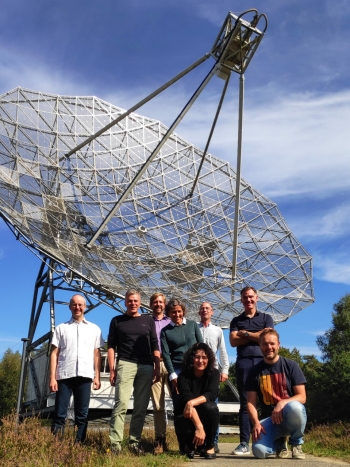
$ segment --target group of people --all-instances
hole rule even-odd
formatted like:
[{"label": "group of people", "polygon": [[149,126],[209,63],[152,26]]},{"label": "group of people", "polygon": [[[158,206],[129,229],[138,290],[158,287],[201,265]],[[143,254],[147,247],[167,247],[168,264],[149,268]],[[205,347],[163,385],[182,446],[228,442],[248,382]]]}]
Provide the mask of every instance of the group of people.
[{"label": "group of people", "polygon": [[[126,313],[113,318],[110,324],[108,338],[108,358],[111,385],[115,387],[115,403],[111,417],[109,434],[112,452],[118,454],[122,446],[125,418],[132,390],[134,403],[129,432],[129,449],[136,454],[144,453],[140,441],[150,396],[153,402],[155,434],[154,453],[159,455],[167,448],[165,398],[166,387],[171,395],[174,409],[174,425],[181,452],[192,458],[196,452],[206,459],[215,459],[218,452],[219,417],[218,402],[219,383],[227,380],[229,365],[222,329],[211,323],[213,312],[211,304],[205,301],[199,308],[200,324],[186,318],[186,307],[179,299],[173,298],[167,303],[165,295],[157,291],[150,298],[151,315],[140,313],[141,297],[137,290],[129,289],[125,296]],[[292,457],[299,460],[305,457],[301,447],[306,420],[304,404],[306,400],[304,376],[296,363],[279,355],[279,335],[274,329],[272,317],[257,310],[258,294],[253,287],[248,286],[241,290],[241,299],[244,309],[243,313],[230,322],[230,344],[237,349],[236,375],[240,401],[239,421],[240,429],[240,443],[231,454],[238,455],[250,454],[249,441],[252,434],[254,456],[260,458],[276,455],[281,458],[289,457],[287,439],[292,447]],[[86,300],[80,295],[75,295],[70,300],[71,320],[56,327],[53,337],[50,361],[50,390],[56,392],[55,411],[51,430],[55,435],[63,431],[70,398],[74,395],[75,423],[77,427],[76,442],[85,442],[90,390],[100,388],[101,348],[103,344],[101,329],[85,319]],[[259,421],[257,405],[259,399],[263,419]]]}]

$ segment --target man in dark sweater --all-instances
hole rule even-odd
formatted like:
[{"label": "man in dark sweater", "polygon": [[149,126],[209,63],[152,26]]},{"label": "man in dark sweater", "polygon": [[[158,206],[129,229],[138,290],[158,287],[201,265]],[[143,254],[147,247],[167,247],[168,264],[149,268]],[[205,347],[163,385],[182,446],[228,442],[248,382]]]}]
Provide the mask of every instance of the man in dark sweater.
[{"label": "man in dark sweater", "polygon": [[230,326],[230,343],[232,347],[237,347],[236,374],[237,385],[240,397],[239,425],[240,427],[240,443],[231,454],[240,455],[250,454],[249,443],[251,427],[247,410],[247,394],[245,388],[246,379],[252,367],[264,359],[259,346],[259,337],[261,332],[266,328],[273,328],[273,321],[271,316],[267,314],[257,311],[257,305],[258,297],[256,289],[250,286],[246,286],[241,291],[241,301],[244,307],[244,312],[232,320]]},{"label": "man in dark sweater", "polygon": [[[108,339],[108,359],[110,370],[110,381],[112,386],[116,386],[115,393],[115,403],[111,418],[109,435],[112,446],[112,451],[116,453],[120,452],[123,436],[125,415],[127,410],[132,390],[134,387],[134,407],[130,425],[130,432],[129,443],[130,450],[137,454],[142,454],[142,448],[139,444],[149,401],[152,382],[158,382],[160,375],[160,356],[155,326],[152,316],[139,314],[139,310],[141,303],[140,293],[130,288],[125,295],[126,314],[114,317],[110,324]],[[117,368],[115,368],[115,349],[117,349]]]}]

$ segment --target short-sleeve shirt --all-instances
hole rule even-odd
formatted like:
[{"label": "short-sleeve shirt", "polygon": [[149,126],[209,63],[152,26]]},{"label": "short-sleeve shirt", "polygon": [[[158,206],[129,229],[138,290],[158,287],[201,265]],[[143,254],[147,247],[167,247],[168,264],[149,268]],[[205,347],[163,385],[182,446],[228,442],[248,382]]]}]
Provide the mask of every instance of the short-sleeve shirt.
[{"label": "short-sleeve shirt", "polygon": [[140,364],[153,365],[153,352],[159,350],[158,343],[154,321],[152,316],[148,315],[130,316],[126,314],[125,315],[117,316],[112,319],[110,325],[108,339],[108,348],[117,348],[117,359]]},{"label": "short-sleeve shirt", "polygon": [[57,326],[55,329],[51,343],[59,349],[58,359],[56,371],[56,380],[60,380],[79,376],[94,379],[94,359],[95,349],[103,347],[104,343],[100,328],[96,325],[84,319],[79,322],[71,318],[70,320]]},{"label": "short-sleeve shirt", "polygon": [[[235,331],[245,330],[251,332],[256,332],[260,331],[265,328],[273,328],[274,326],[272,317],[268,314],[257,311],[253,317],[247,317],[244,312],[240,315],[232,319],[230,326],[230,332]],[[261,350],[259,346],[258,342],[249,341],[247,344],[237,345],[237,360],[242,358],[253,357],[263,357]]]},{"label": "short-sleeve shirt", "polygon": [[277,362],[273,364],[268,364],[263,360],[253,367],[249,373],[246,383],[246,392],[250,391],[257,392],[261,407],[262,418],[266,418],[270,416],[274,408],[279,401],[283,399],[288,399],[294,395],[293,386],[306,384],[306,379],[299,366],[295,361],[280,356]]}]

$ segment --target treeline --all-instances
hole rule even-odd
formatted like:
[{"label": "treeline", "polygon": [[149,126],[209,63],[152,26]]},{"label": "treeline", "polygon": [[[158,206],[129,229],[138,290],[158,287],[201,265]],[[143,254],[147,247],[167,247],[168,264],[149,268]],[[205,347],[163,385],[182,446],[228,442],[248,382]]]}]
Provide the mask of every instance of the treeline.
[{"label": "treeline", "polygon": [[11,412],[15,409],[16,410],[20,375],[21,361],[21,356],[19,352],[13,352],[9,348],[4,354],[0,362],[0,419]]},{"label": "treeline", "polygon": [[[350,421],[350,294],[346,294],[333,308],[332,319],[332,326],[323,336],[318,336],[316,341],[322,356],[320,361],[313,355],[303,355],[295,348],[291,350],[284,348],[280,348],[280,354],[297,361],[305,375],[307,380],[307,404],[308,422],[317,424],[338,421]],[[0,362],[0,419],[16,408],[21,361],[20,352],[13,352],[8,348]],[[235,400],[227,385],[221,385],[219,400]],[[230,378],[235,385],[234,364],[229,369]]]}]

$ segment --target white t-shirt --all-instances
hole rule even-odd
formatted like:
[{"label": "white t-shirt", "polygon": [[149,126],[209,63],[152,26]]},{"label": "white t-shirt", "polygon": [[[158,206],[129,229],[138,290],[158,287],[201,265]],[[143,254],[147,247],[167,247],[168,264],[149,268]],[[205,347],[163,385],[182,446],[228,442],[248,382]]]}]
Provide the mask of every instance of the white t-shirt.
[{"label": "white t-shirt", "polygon": [[56,379],[58,380],[70,378],[78,376],[94,379],[94,355],[95,349],[103,347],[104,343],[100,328],[96,325],[88,321],[84,318],[80,323],[72,319],[57,326],[55,329],[52,340],[52,344],[59,349],[58,361],[56,371]]}]

